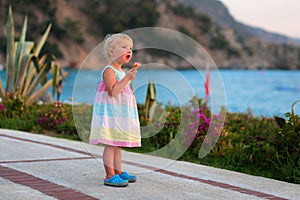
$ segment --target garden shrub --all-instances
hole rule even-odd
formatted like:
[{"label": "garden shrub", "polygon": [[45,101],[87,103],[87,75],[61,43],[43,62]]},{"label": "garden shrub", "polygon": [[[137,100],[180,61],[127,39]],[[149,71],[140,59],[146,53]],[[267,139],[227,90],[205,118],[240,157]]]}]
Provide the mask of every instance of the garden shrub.
[{"label": "garden shrub", "polygon": [[[144,129],[144,132],[147,132],[148,135],[152,135],[151,137],[147,137],[142,139],[142,147],[143,145],[148,149],[158,149],[163,147],[170,143],[175,136],[178,131],[178,126],[180,123],[181,114],[181,110],[179,108],[169,107],[171,106],[166,106],[164,110],[166,113],[166,118],[164,123],[163,123],[159,120],[157,120],[149,121],[149,119],[145,119],[143,114],[142,116],[141,113],[145,113],[142,110],[140,113],[140,122],[142,127],[146,126],[146,129]],[[155,130],[160,129],[158,133]],[[155,117],[154,117],[154,119],[160,119]],[[141,108],[141,106],[138,107]]]},{"label": "garden shrub", "polygon": [[24,117],[11,118],[7,118],[2,115],[2,117],[0,114],[0,128],[7,129],[11,129],[25,131],[29,132],[33,130],[34,126],[34,121],[32,118]]},{"label": "garden shrub", "polygon": [[37,120],[38,124],[42,129],[50,131],[55,131],[56,133],[68,135],[77,135],[77,133],[74,122],[72,114],[72,106],[68,104],[63,104],[60,102],[52,102],[54,103],[44,105],[42,106],[37,106],[39,107],[37,111]]},{"label": "garden shrub", "polygon": [[3,116],[7,118],[12,118],[17,117],[17,118],[25,114],[25,115],[28,114],[28,110],[25,104],[24,98],[22,98],[20,94],[7,92],[5,96],[3,97],[1,102],[0,105],[0,111],[2,115]]},{"label": "garden shrub", "polygon": [[[274,145],[277,151],[276,155],[276,159],[274,159],[274,165],[278,172],[279,173],[285,172],[284,175],[289,181],[293,182],[300,183],[300,117],[294,113],[294,105],[300,101],[295,101],[292,106],[292,111],[285,114],[287,118],[286,122],[277,133],[276,138]],[[286,166],[285,170],[283,166]]]},{"label": "garden shrub", "polygon": [[24,99],[17,93],[7,93],[3,98],[0,104],[0,128],[8,129],[12,129],[26,131],[31,131],[34,126],[34,116],[31,115],[30,112],[29,108],[24,104]]}]

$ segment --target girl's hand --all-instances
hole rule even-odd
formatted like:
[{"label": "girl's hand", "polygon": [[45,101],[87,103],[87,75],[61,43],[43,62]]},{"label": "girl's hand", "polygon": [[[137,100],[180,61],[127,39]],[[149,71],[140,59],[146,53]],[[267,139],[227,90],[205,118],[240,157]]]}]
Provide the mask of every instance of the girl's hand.
[{"label": "girl's hand", "polygon": [[140,66],[142,64],[138,62],[135,62],[132,68],[133,69],[137,70]]},{"label": "girl's hand", "polygon": [[128,71],[126,75],[129,80],[133,80],[135,78],[137,71],[137,70],[140,66],[142,64],[138,62],[135,62],[133,67]]},{"label": "girl's hand", "polygon": [[131,69],[127,72],[126,77],[130,80],[134,80],[136,75],[137,71],[136,69]]}]

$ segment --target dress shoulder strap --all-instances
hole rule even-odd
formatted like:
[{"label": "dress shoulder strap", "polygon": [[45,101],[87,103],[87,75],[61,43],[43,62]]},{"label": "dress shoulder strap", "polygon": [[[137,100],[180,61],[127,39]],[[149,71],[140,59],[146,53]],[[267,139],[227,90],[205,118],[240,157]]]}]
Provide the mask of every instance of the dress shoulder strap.
[{"label": "dress shoulder strap", "polygon": [[109,68],[113,70],[116,76],[117,80],[118,80],[122,79],[125,75],[125,72],[122,72],[109,65],[107,65],[107,66],[103,68],[101,75],[101,80],[103,80],[103,75],[105,71],[105,70]]}]

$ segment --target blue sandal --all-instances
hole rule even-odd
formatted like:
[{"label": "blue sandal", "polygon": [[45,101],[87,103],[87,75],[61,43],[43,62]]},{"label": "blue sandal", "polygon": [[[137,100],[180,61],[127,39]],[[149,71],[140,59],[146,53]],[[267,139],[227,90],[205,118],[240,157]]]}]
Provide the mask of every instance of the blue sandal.
[{"label": "blue sandal", "polygon": [[115,175],[108,179],[104,180],[104,185],[111,186],[120,187],[124,187],[128,186],[128,181],[121,178],[120,177],[117,173],[116,175]]},{"label": "blue sandal", "polygon": [[123,173],[119,175],[120,177],[121,178],[128,181],[130,183],[132,183],[136,181],[137,179],[137,177],[133,175],[128,174],[125,170]]}]

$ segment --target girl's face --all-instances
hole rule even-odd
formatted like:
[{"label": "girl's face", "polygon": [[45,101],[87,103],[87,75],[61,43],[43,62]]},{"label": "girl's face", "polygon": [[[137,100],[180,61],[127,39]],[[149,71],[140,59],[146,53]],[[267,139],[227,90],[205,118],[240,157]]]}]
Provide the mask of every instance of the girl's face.
[{"label": "girl's face", "polygon": [[113,61],[117,61],[123,64],[125,63],[126,64],[131,60],[132,56],[132,51],[133,45],[132,41],[131,41],[127,39],[123,39],[116,43],[115,47],[111,50],[111,56],[112,54]]}]

